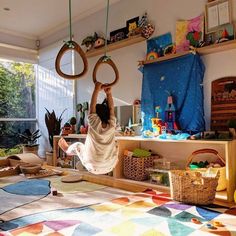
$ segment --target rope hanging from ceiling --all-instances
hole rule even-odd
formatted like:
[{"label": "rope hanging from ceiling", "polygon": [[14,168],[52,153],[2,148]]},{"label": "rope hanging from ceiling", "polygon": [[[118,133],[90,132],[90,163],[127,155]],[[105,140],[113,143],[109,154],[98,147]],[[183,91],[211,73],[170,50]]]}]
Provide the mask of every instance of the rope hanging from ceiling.
[{"label": "rope hanging from ceiling", "polygon": [[104,84],[102,86],[103,88],[108,87],[110,87],[114,85],[118,82],[119,78],[119,72],[115,64],[107,54],[107,39],[108,27],[109,9],[109,0],[107,0],[106,14],[105,31],[105,46],[104,55],[101,57],[99,59],[95,65],[93,72],[93,82],[96,83],[97,81],[97,72],[99,67],[103,64],[107,64],[111,66],[115,73],[115,78],[113,82]]}]

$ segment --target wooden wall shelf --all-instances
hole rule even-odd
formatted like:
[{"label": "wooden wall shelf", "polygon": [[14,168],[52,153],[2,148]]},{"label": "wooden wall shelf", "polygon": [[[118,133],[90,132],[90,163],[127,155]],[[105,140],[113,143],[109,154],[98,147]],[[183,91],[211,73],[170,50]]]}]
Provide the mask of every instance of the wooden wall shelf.
[{"label": "wooden wall shelf", "polygon": [[[211,54],[215,53],[229,50],[234,49],[236,49],[236,40],[232,40],[225,42],[211,45],[200,48],[196,48],[196,52],[203,56],[204,55]],[[159,62],[175,58],[183,56],[188,54],[192,52],[191,51],[187,51],[181,53],[173,54],[162,57],[152,60],[148,60],[142,61],[142,64],[149,64],[157,62]]]},{"label": "wooden wall shelf", "polygon": [[[108,45],[107,48],[107,52],[108,52],[121,48],[132,45],[136,43],[138,43],[146,40],[147,39],[139,35],[135,36],[133,36],[129,38],[113,43]],[[88,58],[103,54],[105,50],[105,47],[104,47],[97,49],[93,49],[85,53]]]}]

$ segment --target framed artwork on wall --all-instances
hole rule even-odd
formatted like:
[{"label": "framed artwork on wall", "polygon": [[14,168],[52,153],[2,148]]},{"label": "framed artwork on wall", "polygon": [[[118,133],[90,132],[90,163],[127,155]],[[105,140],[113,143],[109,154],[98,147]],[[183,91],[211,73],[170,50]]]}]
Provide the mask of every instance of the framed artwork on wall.
[{"label": "framed artwork on wall", "polygon": [[226,24],[232,23],[232,12],[231,14],[232,8],[232,1],[230,0],[214,0],[216,1],[209,2],[206,4],[205,9],[205,25],[206,33],[209,33],[217,31],[219,28]]},{"label": "framed artwork on wall", "polygon": [[204,16],[203,14],[189,20],[177,20],[176,25],[176,40],[175,38],[176,46],[176,52],[179,52],[188,51],[190,46],[198,47],[200,42],[203,41],[204,35]]}]

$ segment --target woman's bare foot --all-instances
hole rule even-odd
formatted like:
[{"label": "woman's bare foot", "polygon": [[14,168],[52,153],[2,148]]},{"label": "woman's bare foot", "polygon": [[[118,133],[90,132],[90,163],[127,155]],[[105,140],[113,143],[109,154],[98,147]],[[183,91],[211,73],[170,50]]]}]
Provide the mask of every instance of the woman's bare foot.
[{"label": "woman's bare foot", "polygon": [[65,152],[67,152],[69,146],[65,139],[64,138],[60,138],[60,140],[58,142],[58,146]]}]

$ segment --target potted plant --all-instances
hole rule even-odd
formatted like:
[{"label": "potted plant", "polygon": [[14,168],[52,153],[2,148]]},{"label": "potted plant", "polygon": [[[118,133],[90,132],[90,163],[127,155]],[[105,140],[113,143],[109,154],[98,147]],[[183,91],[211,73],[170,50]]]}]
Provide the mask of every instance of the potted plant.
[{"label": "potted plant", "polygon": [[21,142],[23,145],[23,153],[33,153],[37,155],[38,155],[38,150],[39,144],[37,142],[38,138],[42,136],[41,135],[39,129],[36,129],[38,130],[32,132],[30,129],[24,129],[26,130],[22,133],[18,133],[18,137],[20,138]]},{"label": "potted plant", "polygon": [[47,163],[50,165],[54,164],[52,162],[53,144],[53,136],[58,135],[60,135],[61,130],[62,114],[63,114],[65,110],[63,111],[59,117],[57,117],[54,110],[53,109],[51,113],[48,109],[44,108],[46,109],[45,118],[45,122],[48,132],[48,136],[49,142],[51,146],[52,149],[51,152],[46,152],[46,155]]},{"label": "potted plant", "polygon": [[230,119],[228,122],[228,126],[230,134],[234,140],[235,138],[236,140],[236,119]]}]

